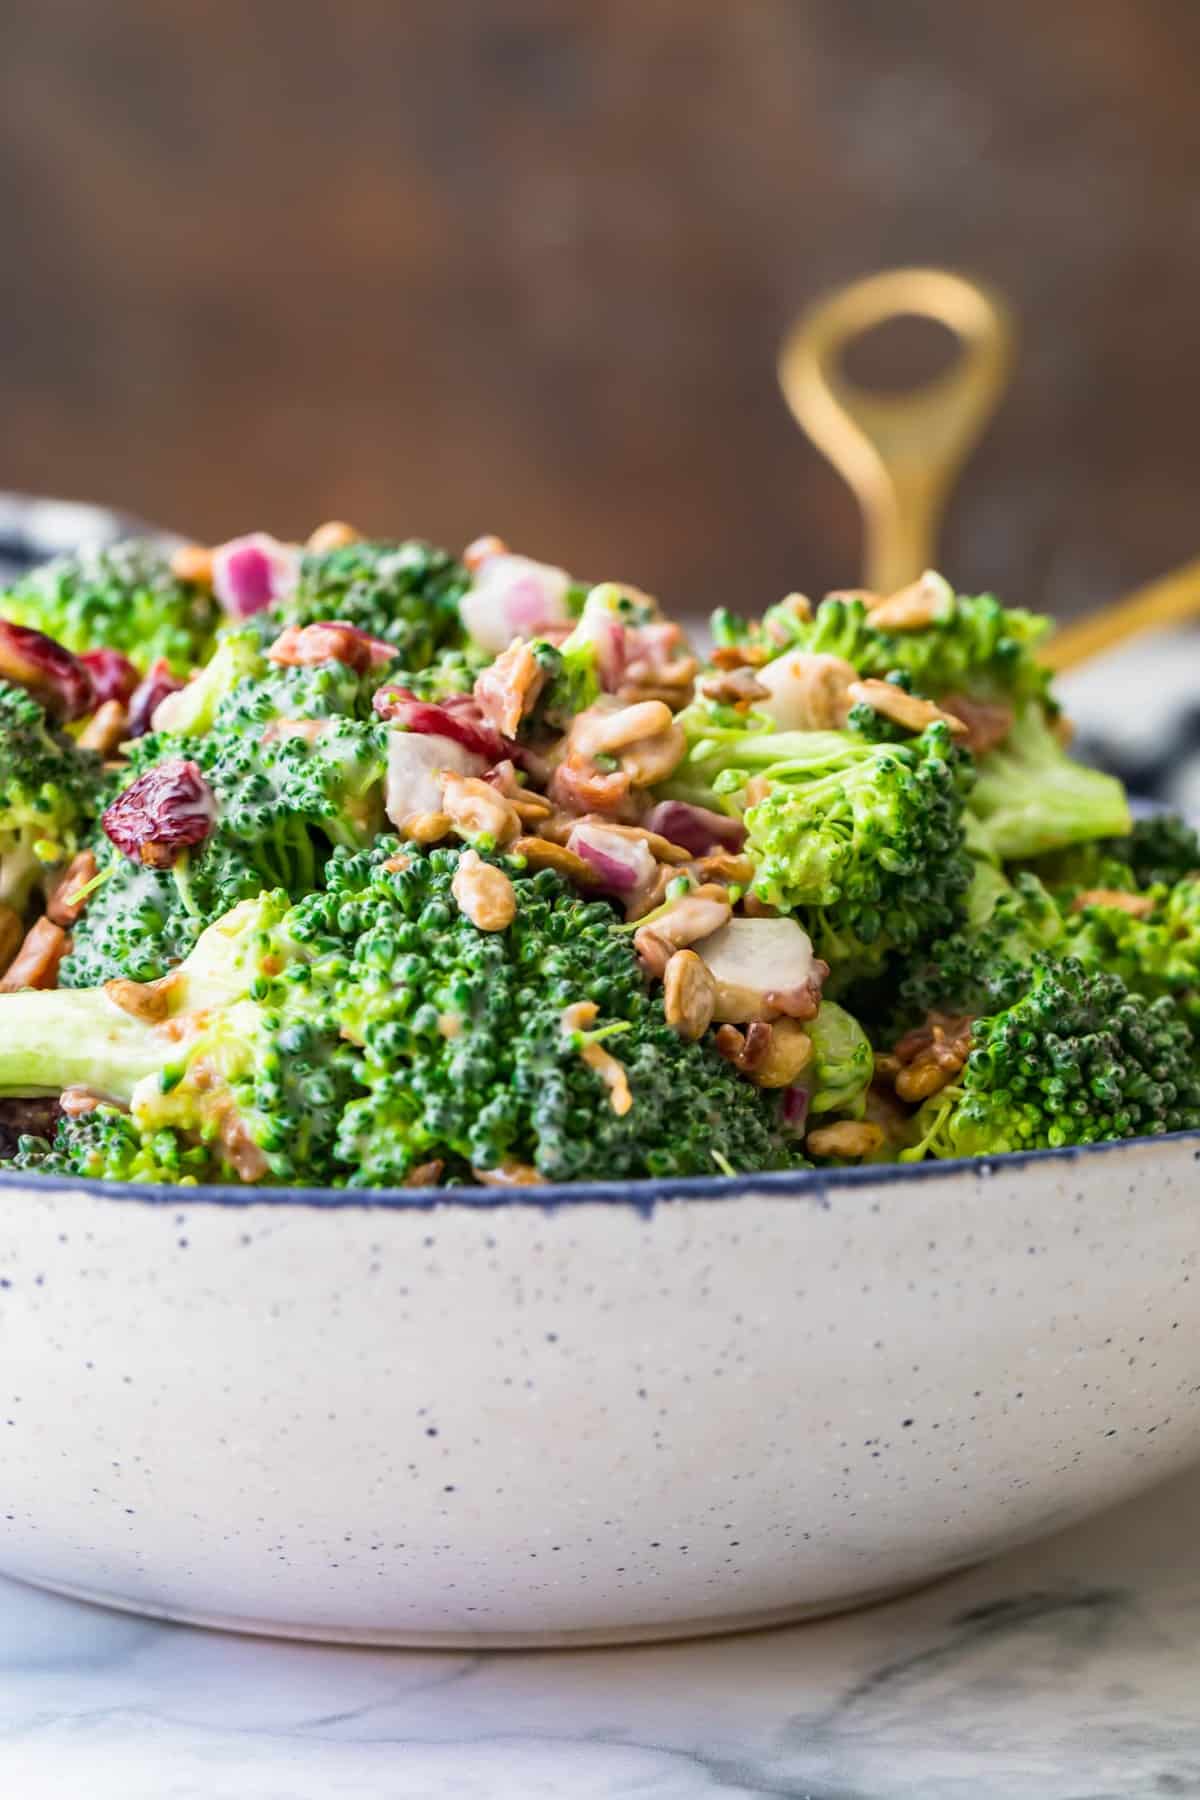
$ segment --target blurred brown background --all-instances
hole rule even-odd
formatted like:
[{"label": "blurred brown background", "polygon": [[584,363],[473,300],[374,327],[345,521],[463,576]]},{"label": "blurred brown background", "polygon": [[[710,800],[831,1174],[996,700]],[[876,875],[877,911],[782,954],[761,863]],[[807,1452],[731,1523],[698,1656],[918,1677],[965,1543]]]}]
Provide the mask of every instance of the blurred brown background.
[{"label": "blurred brown background", "polygon": [[[223,536],[253,523],[296,534],[331,513],[377,531],[416,532],[456,545],[485,527],[587,575],[631,578],[684,605],[765,603],[792,585],[820,591],[858,572],[854,505],[790,422],[774,385],[773,352],[790,315],[824,288],[885,264],[942,260],[991,277],[1017,303],[1025,329],[1019,381],[956,500],[942,561],[958,582],[1073,611],[1198,552],[1196,372],[1200,366],[1199,7],[1194,0],[546,0],[341,1],[19,0],[4,9],[0,71],[0,213],[5,257],[0,332],[0,484],[105,500],[201,536]],[[872,367],[894,381],[918,353],[903,336],[879,347]]]}]

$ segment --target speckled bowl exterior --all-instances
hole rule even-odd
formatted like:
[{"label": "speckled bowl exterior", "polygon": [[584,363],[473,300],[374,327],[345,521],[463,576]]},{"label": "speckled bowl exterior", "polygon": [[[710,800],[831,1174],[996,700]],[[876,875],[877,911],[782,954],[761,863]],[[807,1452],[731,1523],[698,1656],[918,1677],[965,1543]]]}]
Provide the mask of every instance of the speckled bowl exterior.
[{"label": "speckled bowl exterior", "polygon": [[262,1631],[371,1643],[445,1645],[604,1642],[719,1630],[851,1605],[928,1579],[1125,1497],[1200,1455],[1200,1134],[974,1164],[453,1196],[126,1189],[0,1175],[0,1570],[139,1611]]}]

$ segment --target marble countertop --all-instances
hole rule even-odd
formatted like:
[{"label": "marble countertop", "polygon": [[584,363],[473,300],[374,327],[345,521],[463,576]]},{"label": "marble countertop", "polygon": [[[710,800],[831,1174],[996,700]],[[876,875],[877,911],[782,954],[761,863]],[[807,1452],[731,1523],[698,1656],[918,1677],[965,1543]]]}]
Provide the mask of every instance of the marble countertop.
[{"label": "marble countertop", "polygon": [[1083,1527],[891,1605],[815,1625],[684,1645],[601,1651],[476,1654],[357,1651],[228,1636],[138,1620],[0,1581],[0,1795],[17,1800],[568,1800],[741,1800],[760,1795],[835,1800],[1143,1800],[1200,1794],[1200,1469]]}]

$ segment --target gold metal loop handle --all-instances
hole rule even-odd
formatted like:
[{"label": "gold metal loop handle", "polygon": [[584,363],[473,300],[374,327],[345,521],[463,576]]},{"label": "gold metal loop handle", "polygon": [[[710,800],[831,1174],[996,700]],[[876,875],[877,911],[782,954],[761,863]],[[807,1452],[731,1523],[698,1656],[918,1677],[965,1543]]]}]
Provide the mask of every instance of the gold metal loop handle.
[{"label": "gold metal loop handle", "polygon": [[[984,286],[948,270],[915,268],[884,272],[862,280],[825,298],[799,319],[783,343],[777,368],[785,397],[796,420],[846,480],[860,502],[865,530],[864,580],[867,587],[886,594],[904,586],[936,562],[937,535],[946,500],[965,459],[983,431],[1004,390],[1013,361],[1015,330],[1007,303]],[[864,332],[902,316],[923,316],[945,325],[961,339],[961,353],[949,369],[913,393],[873,394],[849,380],[840,364],[847,345]]]}]

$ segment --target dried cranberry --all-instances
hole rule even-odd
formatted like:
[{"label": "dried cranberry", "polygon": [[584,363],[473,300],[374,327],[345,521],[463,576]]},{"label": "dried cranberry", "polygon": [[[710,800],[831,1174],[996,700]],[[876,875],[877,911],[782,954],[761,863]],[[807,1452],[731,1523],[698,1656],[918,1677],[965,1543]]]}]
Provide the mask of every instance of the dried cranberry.
[{"label": "dried cranberry", "polygon": [[140,677],[135,665],[121,653],[107,648],[84,652],[79,659],[86,669],[92,682],[95,704],[99,705],[112,700],[127,702],[138,687]]},{"label": "dried cranberry", "polygon": [[128,723],[125,736],[130,739],[145,735],[151,728],[153,715],[160,702],[170,694],[181,689],[184,683],[174,676],[167,661],[160,658],[152,666],[130,697]]},{"label": "dried cranberry", "polygon": [[383,687],[374,696],[374,708],[379,716],[414,733],[446,737],[493,764],[511,754],[512,747],[508,741],[486,724],[473,695],[453,695],[437,703],[421,701],[408,690],[395,687]]},{"label": "dried cranberry", "polygon": [[0,678],[28,689],[56,719],[77,720],[93,710],[95,703],[91,678],[83,663],[55,640],[36,630],[0,620]]},{"label": "dried cranberry", "polygon": [[170,868],[184,850],[203,841],[211,832],[216,816],[216,800],[193,760],[171,759],[147,771],[119,795],[102,816],[102,826],[113,843],[133,860],[158,869]]}]

